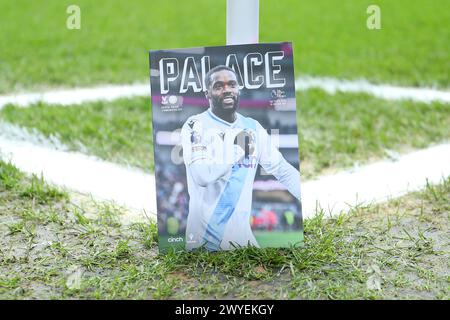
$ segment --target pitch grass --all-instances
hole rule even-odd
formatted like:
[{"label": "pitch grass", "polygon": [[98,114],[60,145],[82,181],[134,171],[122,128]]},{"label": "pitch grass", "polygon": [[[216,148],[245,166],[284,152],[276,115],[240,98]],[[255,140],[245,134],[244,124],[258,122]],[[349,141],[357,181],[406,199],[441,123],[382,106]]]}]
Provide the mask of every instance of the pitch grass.
[{"label": "pitch grass", "polygon": [[[101,83],[120,83],[146,80],[148,76],[148,50],[187,47],[225,45],[226,1],[195,0],[195,5],[189,1],[179,0],[158,1],[142,0],[129,1],[117,0],[77,0],[76,4],[81,8],[81,30],[70,30],[66,28],[66,9],[74,1],[46,0],[17,0],[0,2],[1,21],[0,36],[0,92],[41,89],[50,86],[86,86]],[[260,42],[293,41],[297,75],[304,74],[352,79],[364,77],[371,81],[407,85],[449,87],[450,62],[448,58],[450,50],[448,22],[450,18],[450,3],[446,0],[376,0],[381,10],[381,30],[367,30],[367,7],[374,2],[370,0],[356,0],[333,3],[328,0],[304,1],[290,0],[280,1],[262,0],[260,4]]]},{"label": "pitch grass", "polygon": [[246,248],[230,252],[209,253],[205,252],[158,255],[156,227],[151,221],[125,225],[120,222],[125,210],[109,204],[95,203],[81,205],[66,197],[54,196],[59,192],[39,179],[37,190],[46,190],[43,202],[37,200],[41,191],[29,193],[25,196],[23,192],[32,183],[11,165],[0,161],[0,299],[139,299],[197,298],[280,299],[448,299],[449,241],[448,233],[449,215],[450,178],[445,178],[440,185],[428,185],[425,191],[411,194],[384,204],[356,208],[348,215],[325,220],[322,214],[305,222],[305,244],[303,248],[271,249]]},{"label": "pitch grass", "polygon": [[[396,151],[402,152],[450,139],[450,104],[433,103],[429,105],[420,103],[380,100],[364,94],[344,94],[329,95],[319,90],[309,90],[297,94],[298,108],[299,139],[302,175],[306,178],[328,171],[379,158],[396,157]],[[153,158],[150,103],[146,97],[108,102],[87,103],[81,106],[62,107],[40,104],[24,109],[9,105],[0,111],[0,119],[28,128],[35,128],[47,136],[55,136],[75,150],[84,151],[80,144],[85,146],[88,152],[107,160],[140,167],[153,172]]]}]

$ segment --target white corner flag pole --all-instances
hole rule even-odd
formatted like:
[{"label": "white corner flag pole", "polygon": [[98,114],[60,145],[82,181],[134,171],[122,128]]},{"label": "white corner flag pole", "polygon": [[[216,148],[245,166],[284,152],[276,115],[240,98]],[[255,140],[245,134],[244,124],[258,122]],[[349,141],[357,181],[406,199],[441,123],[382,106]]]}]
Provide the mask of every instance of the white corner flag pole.
[{"label": "white corner flag pole", "polygon": [[227,21],[226,23],[227,45],[246,44],[259,42],[259,0],[227,0]]}]

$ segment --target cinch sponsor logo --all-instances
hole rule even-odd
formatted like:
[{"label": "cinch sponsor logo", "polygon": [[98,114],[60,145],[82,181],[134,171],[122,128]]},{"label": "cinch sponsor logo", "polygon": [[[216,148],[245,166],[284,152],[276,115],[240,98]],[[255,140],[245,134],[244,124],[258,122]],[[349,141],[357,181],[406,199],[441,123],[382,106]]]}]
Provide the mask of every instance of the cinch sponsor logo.
[{"label": "cinch sponsor logo", "polygon": [[174,238],[170,237],[172,238],[169,238],[168,241],[169,243],[176,242],[182,242],[184,241],[182,237]]}]

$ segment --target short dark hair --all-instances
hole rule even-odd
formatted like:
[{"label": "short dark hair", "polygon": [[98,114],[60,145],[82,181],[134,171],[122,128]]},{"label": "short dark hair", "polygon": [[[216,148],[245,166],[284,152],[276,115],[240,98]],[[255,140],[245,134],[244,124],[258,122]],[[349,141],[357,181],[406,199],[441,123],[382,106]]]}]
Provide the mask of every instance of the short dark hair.
[{"label": "short dark hair", "polygon": [[205,76],[205,85],[208,89],[211,84],[211,78],[213,74],[223,70],[227,70],[233,73],[237,76],[236,72],[231,68],[225,65],[219,65],[209,70]]}]

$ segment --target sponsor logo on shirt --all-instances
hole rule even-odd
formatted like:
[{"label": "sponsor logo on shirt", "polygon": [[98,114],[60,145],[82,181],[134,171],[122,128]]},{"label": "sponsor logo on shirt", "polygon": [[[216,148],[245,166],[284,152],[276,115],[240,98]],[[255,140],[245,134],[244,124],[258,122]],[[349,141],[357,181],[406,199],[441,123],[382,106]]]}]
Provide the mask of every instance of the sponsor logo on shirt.
[{"label": "sponsor logo on shirt", "polygon": [[198,242],[195,240],[194,241],[194,236],[191,232],[188,236],[188,238],[186,242],[189,244],[194,243]]}]

